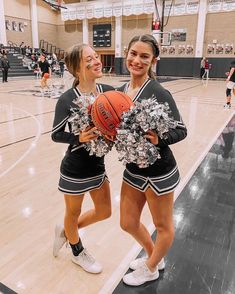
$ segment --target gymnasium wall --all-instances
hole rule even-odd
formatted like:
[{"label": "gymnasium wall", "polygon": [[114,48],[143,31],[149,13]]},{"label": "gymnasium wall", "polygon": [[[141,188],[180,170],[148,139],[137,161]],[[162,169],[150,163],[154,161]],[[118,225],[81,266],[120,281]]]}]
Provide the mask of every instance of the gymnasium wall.
[{"label": "gymnasium wall", "polygon": [[143,15],[133,16],[123,16],[122,19],[122,48],[127,47],[129,42],[133,37],[137,35],[141,35],[146,33],[149,34],[151,33],[152,15],[144,14]]},{"label": "gymnasium wall", "polygon": [[83,42],[82,41],[83,37],[82,21],[77,20],[75,21],[69,21],[65,22],[65,25],[63,24],[58,25],[58,31],[57,42],[59,47],[66,50],[68,48],[77,43]]},{"label": "gymnasium wall", "polygon": [[[6,30],[7,40],[17,44],[18,46],[23,40],[26,45],[32,46],[32,38],[31,21],[30,4],[30,0],[4,0],[5,19],[9,21],[10,23],[15,22],[18,28],[19,23],[23,23],[23,33],[18,29],[17,31],[13,30],[11,25],[11,30]],[[49,42],[53,43],[53,45],[57,45],[58,37],[58,33],[57,24],[60,17],[57,12],[50,9],[48,5],[41,0],[37,0],[38,23],[39,39],[43,39]]]}]

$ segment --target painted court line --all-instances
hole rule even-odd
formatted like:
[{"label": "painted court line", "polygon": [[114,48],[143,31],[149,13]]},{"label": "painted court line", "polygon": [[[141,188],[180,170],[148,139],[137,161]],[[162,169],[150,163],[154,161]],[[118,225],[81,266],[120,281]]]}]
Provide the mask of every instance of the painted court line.
[{"label": "painted court line", "polygon": [[30,144],[30,146],[23,155],[16,160],[10,167],[0,174],[0,178],[4,176],[8,173],[13,169],[14,169],[16,165],[20,163],[33,149],[36,145],[36,144],[40,137],[41,133],[41,128],[39,120],[33,115],[30,113],[24,110],[19,108],[13,107],[13,108],[18,110],[21,111],[29,116],[34,119],[37,125],[37,133],[36,133],[34,141]]}]

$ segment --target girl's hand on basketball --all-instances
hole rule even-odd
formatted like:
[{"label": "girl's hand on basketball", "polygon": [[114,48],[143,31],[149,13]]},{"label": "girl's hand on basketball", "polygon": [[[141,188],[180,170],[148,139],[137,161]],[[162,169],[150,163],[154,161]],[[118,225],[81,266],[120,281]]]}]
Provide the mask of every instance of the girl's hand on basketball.
[{"label": "girl's hand on basketball", "polygon": [[104,134],[104,138],[108,140],[109,141],[114,142],[115,140],[115,136],[105,135]]},{"label": "girl's hand on basketball", "polygon": [[152,144],[157,145],[159,140],[158,139],[157,133],[155,131],[149,130],[146,132],[146,135],[144,137],[148,139],[149,139],[149,140]]},{"label": "girl's hand on basketball", "polygon": [[95,127],[89,127],[85,130],[80,132],[79,138],[79,142],[81,143],[88,142],[92,140],[97,139],[99,135],[97,132],[97,128]]}]

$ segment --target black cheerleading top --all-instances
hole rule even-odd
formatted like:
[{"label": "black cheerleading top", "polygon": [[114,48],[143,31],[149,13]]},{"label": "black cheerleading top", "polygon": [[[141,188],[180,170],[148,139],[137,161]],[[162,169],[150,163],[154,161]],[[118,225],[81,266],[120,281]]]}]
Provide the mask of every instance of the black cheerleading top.
[{"label": "black cheerleading top", "polygon": [[[69,144],[66,154],[62,162],[61,167],[61,173],[67,176],[78,178],[83,178],[92,177],[101,174],[105,172],[104,161],[104,157],[98,157],[94,155],[89,155],[89,151],[84,148],[84,144],[79,142],[79,136],[75,136],[72,131],[71,124],[68,120],[71,115],[71,108],[75,108],[79,106],[75,104],[74,105],[73,100],[82,95],[77,88],[71,88],[61,95],[56,105],[52,133],[51,137],[53,141],[61,143],[65,143]],[[97,88],[98,93],[107,92],[105,91],[113,90],[113,87],[108,85],[102,84],[97,84],[96,88]],[[67,131],[66,126],[69,126]]]},{"label": "black cheerleading top", "polygon": [[[140,102],[151,97],[155,97],[158,103],[168,103],[171,111],[170,116],[177,122],[177,126],[175,129],[171,129],[164,135],[166,135],[164,139],[158,138],[159,142],[156,146],[158,147],[161,158],[156,160],[155,163],[146,168],[140,168],[134,163],[128,163],[125,168],[131,173],[140,175],[145,176],[158,176],[166,174],[172,170],[176,166],[176,162],[172,152],[169,147],[169,145],[176,143],[184,139],[187,135],[187,130],[185,125],[183,122],[174,100],[170,92],[161,86],[159,82],[148,78],[139,90],[136,95],[133,99],[133,102],[137,101]],[[126,93],[128,90],[129,82],[118,88],[118,90]]]}]

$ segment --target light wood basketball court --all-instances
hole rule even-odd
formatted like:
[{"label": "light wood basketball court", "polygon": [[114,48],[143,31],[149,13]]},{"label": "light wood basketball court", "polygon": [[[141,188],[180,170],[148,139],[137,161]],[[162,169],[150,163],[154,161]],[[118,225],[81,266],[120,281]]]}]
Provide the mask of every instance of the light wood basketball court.
[{"label": "light wood basketball court", "polygon": [[[64,247],[57,258],[53,258],[52,251],[55,223],[63,222],[64,204],[63,196],[57,189],[57,184],[59,177],[59,166],[67,145],[53,143],[50,137],[55,105],[58,100],[33,95],[25,90],[36,90],[39,83],[36,79],[14,79],[0,86],[0,206],[0,281],[7,286],[18,293],[48,294],[71,293],[91,294],[102,293],[107,294],[112,292],[115,286],[119,282],[129,263],[138,253],[140,249],[132,238],[119,228],[119,197],[123,166],[117,159],[117,155],[114,149],[106,158],[107,173],[111,181],[112,201],[113,213],[111,218],[81,230],[82,241],[89,250],[103,265],[104,269],[102,273],[98,275],[88,274],[70,261],[70,249]],[[170,90],[176,101],[188,129],[188,135],[186,139],[172,147],[180,168],[182,180],[176,192],[176,198],[197,167],[235,112],[235,108],[226,111],[224,107],[226,82],[210,80],[206,82],[199,80],[184,80],[180,79],[164,83],[164,87]],[[127,77],[105,77],[100,81],[116,86],[121,85]],[[144,223],[152,230],[150,215],[146,209],[143,215]],[[92,205],[88,194],[83,205],[84,211]]]}]

